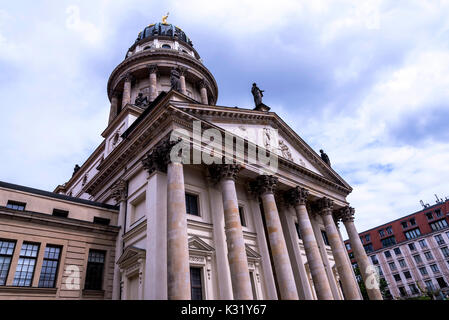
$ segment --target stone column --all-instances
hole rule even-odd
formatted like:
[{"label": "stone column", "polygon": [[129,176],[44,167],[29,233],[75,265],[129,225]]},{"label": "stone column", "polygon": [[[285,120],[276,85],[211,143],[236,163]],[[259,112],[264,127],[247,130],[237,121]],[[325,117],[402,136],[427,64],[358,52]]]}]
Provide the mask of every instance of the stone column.
[{"label": "stone column", "polygon": [[359,266],[361,275],[364,282],[370,300],[383,300],[382,294],[379,289],[379,286],[376,268],[372,264],[369,258],[366,253],[362,244],[358,233],[354,224],[354,214],[355,210],[350,207],[346,207],[341,209],[338,213],[339,218],[341,218],[349,237],[350,243],[356,260]]},{"label": "stone column", "polygon": [[125,76],[124,88],[123,92],[122,103],[122,110],[126,105],[131,103],[131,84],[134,78],[130,73],[127,73]]},{"label": "stone column", "polygon": [[182,94],[187,95],[186,85],[185,80],[185,75],[187,71],[187,68],[183,67],[179,67],[180,77],[181,92]]},{"label": "stone column", "polygon": [[261,175],[252,183],[252,187],[255,192],[261,196],[266,223],[273,261],[278,282],[281,299],[286,300],[297,300],[299,299],[297,290],[284,236],[282,229],[278,211],[275,200],[274,191],[277,185],[277,178],[273,176]]},{"label": "stone column", "polygon": [[117,225],[120,227],[119,234],[117,235],[115,253],[114,273],[112,299],[115,300],[120,300],[121,275],[120,268],[116,263],[122,254],[123,252],[123,237],[125,226],[125,216],[127,201],[127,182],[121,179],[120,178],[113,186],[111,190],[112,196],[116,202],[120,207]]},{"label": "stone column", "polygon": [[157,65],[153,64],[152,65],[148,65],[149,73],[150,88],[149,101],[151,102],[155,100],[158,95],[157,90],[157,74],[158,68],[157,70]]},{"label": "stone column", "polygon": [[301,236],[306,254],[307,259],[318,300],[333,300],[333,296],[318,246],[309,217],[306,206],[307,197],[309,192],[303,188],[297,187],[289,190],[285,195],[286,201],[295,208],[296,213]]},{"label": "stone column", "polygon": [[253,299],[252,290],[245,245],[242,228],[240,220],[237,196],[235,184],[236,175],[241,169],[240,165],[229,164],[224,165],[214,165],[209,168],[211,176],[219,180],[221,186],[224,211],[225,229],[228,252],[228,258],[233,290],[234,299],[239,300],[249,300]]},{"label": "stone column", "polygon": [[360,300],[360,296],[358,292],[358,285],[353,275],[351,266],[345,256],[347,254],[344,245],[339,236],[339,234],[332,215],[333,202],[330,198],[323,197],[318,202],[320,211],[325,227],[326,232],[331,248],[343,289],[346,299],[351,300]]},{"label": "stone column", "polygon": [[185,200],[185,194],[183,168],[183,164],[178,162],[172,162],[170,158],[170,150],[177,142],[165,139],[148,154],[143,161],[144,167],[148,170],[151,175],[151,170],[157,170],[167,172],[167,295],[169,300],[191,300],[190,274],[187,223]]},{"label": "stone column", "polygon": [[201,98],[201,103],[205,105],[208,105],[208,100],[206,84],[207,84],[205,80],[206,79],[204,79],[199,82],[199,83]]},{"label": "stone column", "polygon": [[119,94],[118,92],[114,90],[112,94],[111,101],[111,106],[110,111],[109,120],[108,124],[110,124],[118,114],[118,100]]}]

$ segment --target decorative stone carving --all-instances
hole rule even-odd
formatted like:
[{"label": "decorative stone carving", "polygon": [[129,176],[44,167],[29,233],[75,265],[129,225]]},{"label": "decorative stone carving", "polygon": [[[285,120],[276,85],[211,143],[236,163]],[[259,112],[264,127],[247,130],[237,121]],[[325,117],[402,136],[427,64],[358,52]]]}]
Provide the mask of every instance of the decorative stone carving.
[{"label": "decorative stone carving", "polygon": [[271,145],[271,132],[269,128],[263,128],[263,139],[264,145],[266,149],[270,149]]},{"label": "decorative stone carving", "polygon": [[198,84],[199,88],[202,89],[207,87],[207,83],[205,79],[203,79],[199,81]]},{"label": "decorative stone carving", "polygon": [[283,140],[279,140],[279,148],[283,157],[291,161],[293,161],[293,159],[290,151],[288,146],[287,146]]},{"label": "decorative stone carving", "polygon": [[167,166],[171,161],[170,156],[170,152],[173,146],[182,141],[181,137],[176,141],[171,141],[168,137],[160,142],[153,148],[148,152],[142,161],[144,167],[148,172],[150,174],[157,170],[157,171],[166,172],[167,170]]},{"label": "decorative stone carving", "polygon": [[331,214],[332,214],[333,204],[333,200],[330,199],[326,197],[322,197],[324,198],[319,199],[317,203],[320,213],[324,215]]},{"label": "decorative stone carving", "polygon": [[128,188],[126,180],[120,179],[112,186],[111,191],[111,196],[113,197],[117,204],[123,201],[126,201],[127,195],[127,188]]},{"label": "decorative stone carving", "polygon": [[136,78],[129,72],[125,74],[124,78],[125,82],[131,82]]},{"label": "decorative stone carving", "polygon": [[277,186],[278,180],[278,178],[274,176],[270,175],[260,175],[253,181],[251,181],[249,186],[251,190],[252,193],[259,195],[261,195],[268,192],[270,193],[274,193]]},{"label": "decorative stone carving", "polygon": [[331,166],[330,160],[327,154],[321,149],[320,151],[322,160],[329,166]]},{"label": "decorative stone carving", "polygon": [[151,64],[147,65],[147,66],[150,74],[155,73],[159,72],[158,71],[158,68],[156,64]]},{"label": "decorative stone carving", "polygon": [[179,75],[181,76],[185,76],[187,72],[188,69],[185,67],[180,67],[182,66],[178,67]]},{"label": "decorative stone carving", "polygon": [[88,177],[87,173],[86,173],[83,178],[82,182],[82,186],[86,185],[87,181],[88,181]]},{"label": "decorative stone carving", "polygon": [[305,205],[306,202],[309,194],[309,192],[307,189],[298,187],[293,188],[289,190],[284,194],[284,198],[287,203],[293,206],[300,205]]},{"label": "decorative stone carving", "polygon": [[213,164],[208,167],[208,168],[211,179],[216,183],[220,181],[222,179],[231,179],[235,181],[237,177],[237,175],[240,171],[242,169],[241,165],[235,164],[227,164],[221,165]]},{"label": "decorative stone carving", "polygon": [[347,221],[353,222],[354,220],[354,215],[355,211],[354,208],[347,206],[339,210],[338,211],[336,215],[337,219],[340,220],[340,218],[342,222],[349,222]]}]

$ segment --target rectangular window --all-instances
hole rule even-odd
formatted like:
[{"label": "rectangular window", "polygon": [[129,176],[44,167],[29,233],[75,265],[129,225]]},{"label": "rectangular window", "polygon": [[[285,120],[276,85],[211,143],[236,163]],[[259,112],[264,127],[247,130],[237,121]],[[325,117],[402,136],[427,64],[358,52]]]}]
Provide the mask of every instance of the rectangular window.
[{"label": "rectangular window", "polygon": [[416,225],[416,221],[415,218],[413,218],[408,221],[410,221],[410,225],[413,225],[411,226]]},{"label": "rectangular window", "polygon": [[426,267],[423,267],[419,268],[420,273],[424,276],[424,275],[428,275],[428,273]]},{"label": "rectangular window", "polygon": [[436,264],[432,264],[431,266],[430,264],[430,267],[433,273],[439,273],[440,271],[437,265]]},{"label": "rectangular window", "polygon": [[399,262],[401,268],[403,268],[407,267],[406,263],[404,259],[401,259],[397,262]]},{"label": "rectangular window", "polygon": [[202,268],[195,267],[191,267],[190,270],[191,291],[191,300],[203,300],[202,278]]},{"label": "rectangular window", "polygon": [[105,260],[106,252],[98,250],[90,250],[89,253],[87,267],[86,271],[85,290],[102,290],[103,284],[103,276]]},{"label": "rectangular window", "polygon": [[406,291],[404,287],[400,287],[398,288],[401,296],[406,296],[407,295]]},{"label": "rectangular window", "polygon": [[399,274],[395,274],[393,275],[396,282],[398,282],[402,281],[400,275]]},{"label": "rectangular window", "polygon": [[379,262],[376,255],[370,256],[371,259],[373,264],[378,264]]},{"label": "rectangular window", "polygon": [[239,212],[240,220],[242,227],[246,227],[247,226],[245,217],[244,210],[242,206],[239,206]]},{"label": "rectangular window", "polygon": [[387,258],[391,258],[391,254],[389,250],[388,250],[384,252],[385,257]]},{"label": "rectangular window", "polygon": [[391,246],[396,244],[395,237],[393,236],[391,237],[389,237],[381,240],[382,244],[384,248],[387,247]]},{"label": "rectangular window", "polygon": [[98,217],[94,217],[93,219],[93,223],[103,225],[109,225],[110,223],[110,219]]},{"label": "rectangular window", "polygon": [[425,213],[425,214],[428,220],[432,220],[433,218],[432,212],[429,212]]},{"label": "rectangular window", "polygon": [[445,258],[449,258],[449,251],[448,247],[442,247],[441,250]]},{"label": "rectangular window", "polygon": [[379,233],[380,237],[384,237],[385,235],[385,233],[383,229],[379,230]]},{"label": "rectangular window", "polygon": [[415,229],[410,230],[406,232],[404,232],[404,234],[406,237],[406,238],[410,240],[411,239],[419,237],[421,235],[420,230],[419,228],[415,228]]},{"label": "rectangular window", "polygon": [[43,262],[39,282],[39,287],[44,288],[54,288],[56,284],[56,278],[58,270],[59,261],[60,257],[61,249],[59,246],[48,245],[45,250]]},{"label": "rectangular window", "polygon": [[370,242],[371,241],[370,236],[368,233],[366,236],[365,234],[365,238],[366,242]]},{"label": "rectangular window", "polygon": [[26,203],[25,203],[14,201],[9,200],[6,207],[10,209],[22,211],[24,211],[26,206]]},{"label": "rectangular window", "polygon": [[446,288],[448,286],[444,278],[442,277],[440,277],[436,279],[441,289]]},{"label": "rectangular window", "polygon": [[395,262],[390,262],[389,265],[391,271],[397,270],[396,269],[396,267]]},{"label": "rectangular window", "polygon": [[406,271],[403,273],[406,279],[411,279],[412,277],[410,272],[408,271]]},{"label": "rectangular window", "polygon": [[444,219],[437,221],[430,224],[431,229],[434,231],[436,231],[447,228],[448,226],[448,224],[446,220]]},{"label": "rectangular window", "polygon": [[55,216],[59,217],[66,218],[68,217],[69,211],[61,210],[57,209],[53,209],[53,211],[52,215]]},{"label": "rectangular window", "polygon": [[419,294],[419,291],[416,285],[414,284],[410,284],[409,287],[412,294]]},{"label": "rectangular window", "polygon": [[405,229],[409,226],[408,225],[407,221],[403,221],[402,223],[401,221],[402,228]]},{"label": "rectangular window", "polygon": [[329,246],[330,245],[328,240],[327,233],[325,231],[321,230],[321,235],[322,233],[323,240],[326,246]]},{"label": "rectangular window", "polygon": [[198,216],[199,216],[198,203],[198,197],[197,195],[187,194],[186,192],[185,196],[186,200],[186,210],[187,214]]},{"label": "rectangular window", "polygon": [[391,226],[387,227],[386,230],[387,234],[392,234],[393,233],[392,228]]},{"label": "rectangular window", "polygon": [[253,300],[257,300],[257,295],[255,283],[254,276],[254,272],[250,271],[249,274],[250,274],[251,288],[252,288]]},{"label": "rectangular window", "polygon": [[396,256],[399,255],[403,254],[402,253],[399,247],[397,248],[395,248],[393,249]]},{"label": "rectangular window", "polygon": [[0,286],[5,286],[10,267],[12,258],[14,252],[15,246],[15,241],[0,240]]},{"label": "rectangular window", "polygon": [[295,225],[297,233],[299,239],[301,239],[300,229],[299,228],[299,224],[297,223],[295,223]]},{"label": "rectangular window", "polygon": [[383,272],[381,267],[380,266],[376,266],[377,268],[377,270],[379,274],[379,276],[383,276]]},{"label": "rectangular window", "polygon": [[419,240],[420,247],[422,248],[426,248],[427,247],[427,243],[426,243],[425,239],[421,239],[423,240]]},{"label": "rectangular window", "polygon": [[366,244],[368,245],[364,245],[364,250],[365,248],[366,253],[369,253],[375,250],[373,250],[373,245],[371,244]]},{"label": "rectangular window", "polygon": [[39,244],[24,242],[21,249],[17,267],[13,283],[14,286],[28,287],[32,285],[36,262],[39,249]]},{"label": "rectangular window", "polygon": [[442,236],[443,235],[437,235],[434,237],[438,245],[442,245],[446,243],[445,242]]},{"label": "rectangular window", "polygon": [[436,209],[435,211],[436,217],[441,217],[442,216],[442,212],[441,209]]},{"label": "rectangular window", "polygon": [[412,251],[416,250],[416,248],[414,244],[415,243],[410,243],[408,244],[410,251]]},{"label": "rectangular window", "polygon": [[431,280],[426,280],[428,281],[425,281],[426,286],[429,291],[433,292],[434,290],[434,286]]},{"label": "rectangular window", "polygon": [[418,255],[414,255],[413,257],[415,261],[417,264],[422,263],[422,260],[419,254]]},{"label": "rectangular window", "polygon": [[433,260],[433,256],[431,252],[429,251],[425,252],[424,251],[425,258],[426,256],[427,261]]}]

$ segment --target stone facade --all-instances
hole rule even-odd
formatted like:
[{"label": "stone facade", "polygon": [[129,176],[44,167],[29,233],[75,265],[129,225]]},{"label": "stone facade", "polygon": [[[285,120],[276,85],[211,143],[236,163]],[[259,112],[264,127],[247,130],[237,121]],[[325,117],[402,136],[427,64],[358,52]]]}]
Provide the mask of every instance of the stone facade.
[{"label": "stone facade", "polygon": [[[123,299],[319,299],[327,300],[362,299],[336,223],[339,211],[348,206],[346,199],[352,188],[274,112],[217,106],[218,90],[214,77],[205,67],[185,34],[167,36],[172,31],[180,29],[160,24],[146,28],[128,52],[125,59],[111,74],[108,85],[111,108],[108,125],[102,135],[104,140],[69,181],[55,189],[55,194],[64,195],[70,201],[84,201],[112,206],[116,209],[111,223],[114,234],[107,239],[87,241],[108,246],[108,285],[104,298]],[[245,160],[253,157],[252,150],[261,149],[266,157],[268,151],[275,164],[273,168],[264,166],[260,157],[254,162],[246,162],[217,149],[194,130],[199,121],[204,129],[213,128],[218,135],[232,137],[232,141],[241,141]],[[172,152],[181,145],[191,147],[193,162],[175,161]],[[144,107],[134,105],[135,98],[142,92],[150,103]],[[185,132],[181,140],[170,141],[171,134]],[[202,160],[209,158],[231,161],[210,163]],[[92,219],[92,213],[88,212],[77,220]],[[170,74],[178,74],[180,79],[170,79]]]}]

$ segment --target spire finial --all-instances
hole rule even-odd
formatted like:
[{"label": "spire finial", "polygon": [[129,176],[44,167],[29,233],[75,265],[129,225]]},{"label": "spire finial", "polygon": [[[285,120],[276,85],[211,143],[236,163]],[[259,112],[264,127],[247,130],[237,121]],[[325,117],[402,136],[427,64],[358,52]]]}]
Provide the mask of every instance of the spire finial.
[{"label": "spire finial", "polygon": [[166,15],[162,17],[162,22],[163,24],[167,24],[167,19],[169,15],[169,13],[168,11]]}]

